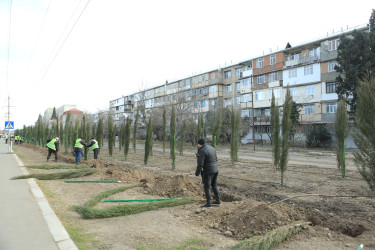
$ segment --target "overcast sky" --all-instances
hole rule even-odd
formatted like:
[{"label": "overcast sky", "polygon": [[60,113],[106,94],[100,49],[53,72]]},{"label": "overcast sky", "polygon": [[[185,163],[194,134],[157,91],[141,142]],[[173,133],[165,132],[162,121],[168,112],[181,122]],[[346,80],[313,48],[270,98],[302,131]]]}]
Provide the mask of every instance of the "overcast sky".
[{"label": "overcast sky", "polygon": [[240,61],[284,48],[288,41],[293,46],[346,28],[366,24],[375,5],[374,0],[359,0],[352,2],[333,0],[297,1],[201,0],[170,0],[141,0],[135,1],[113,0],[0,0],[0,103],[1,107],[0,129],[3,129],[7,116],[8,95],[10,96],[11,116],[10,120],[15,122],[15,127],[20,129],[24,125],[33,125],[37,119],[48,108],[59,107],[64,104],[76,104],[78,109],[91,113],[108,108],[109,101],[145,88],[163,84],[166,80],[171,81]]}]

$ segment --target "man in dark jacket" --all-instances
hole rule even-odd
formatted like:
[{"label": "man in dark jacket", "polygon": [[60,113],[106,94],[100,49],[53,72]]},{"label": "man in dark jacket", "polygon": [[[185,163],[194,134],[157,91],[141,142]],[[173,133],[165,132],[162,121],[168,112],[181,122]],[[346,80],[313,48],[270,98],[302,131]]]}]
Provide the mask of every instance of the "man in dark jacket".
[{"label": "man in dark jacket", "polygon": [[[203,178],[204,190],[206,198],[206,204],[201,207],[210,207],[213,205],[220,206],[221,202],[220,201],[220,194],[217,185],[218,170],[216,150],[212,146],[205,144],[205,139],[198,139],[198,145],[199,151],[198,162],[195,174],[198,177],[203,170]],[[215,199],[215,202],[211,203],[211,196],[210,187],[212,187]]]}]

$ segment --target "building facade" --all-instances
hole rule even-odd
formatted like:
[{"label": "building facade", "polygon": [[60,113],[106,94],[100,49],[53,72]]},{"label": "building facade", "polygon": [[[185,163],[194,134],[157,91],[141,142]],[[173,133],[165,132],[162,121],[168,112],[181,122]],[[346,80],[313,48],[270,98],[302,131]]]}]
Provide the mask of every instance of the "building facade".
[{"label": "building facade", "polygon": [[[336,64],[337,50],[340,40],[340,36],[351,33],[354,29],[347,30],[295,46],[288,45],[285,49],[255,57],[244,61],[205,72],[200,74],[170,82],[110,101],[110,110],[116,122],[121,123],[129,116],[133,121],[135,112],[143,109],[145,114],[152,112],[155,108],[174,105],[180,105],[189,110],[191,114],[196,115],[221,108],[241,110],[241,116],[249,120],[250,124],[249,135],[244,138],[243,143],[252,142],[252,140],[269,139],[269,121],[272,92],[276,99],[276,105],[282,106],[287,89],[289,89],[294,100],[300,107],[300,114],[299,121],[302,126],[310,124],[333,124],[338,104],[338,96],[336,92],[336,78],[338,74],[334,68]],[[357,30],[366,31],[368,26],[355,27]],[[305,139],[301,133],[301,140]]]}]

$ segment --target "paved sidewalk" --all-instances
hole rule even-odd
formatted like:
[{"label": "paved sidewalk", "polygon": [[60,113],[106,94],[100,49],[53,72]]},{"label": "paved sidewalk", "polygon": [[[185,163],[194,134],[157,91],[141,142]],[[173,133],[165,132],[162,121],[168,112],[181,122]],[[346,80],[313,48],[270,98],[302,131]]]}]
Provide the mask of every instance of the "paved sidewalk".
[{"label": "paved sidewalk", "polygon": [[28,173],[22,163],[16,155],[8,153],[8,146],[3,139],[0,139],[0,221],[0,250],[30,250],[77,249],[59,220],[50,207],[46,199],[36,183],[34,179],[10,180],[11,176],[12,177]]}]

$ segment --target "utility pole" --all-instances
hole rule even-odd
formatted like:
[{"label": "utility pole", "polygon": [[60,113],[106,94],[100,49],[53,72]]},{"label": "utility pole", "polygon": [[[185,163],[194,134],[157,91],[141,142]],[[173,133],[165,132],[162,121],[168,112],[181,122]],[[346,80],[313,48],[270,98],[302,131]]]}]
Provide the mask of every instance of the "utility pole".
[{"label": "utility pole", "polygon": [[254,153],[255,151],[255,122],[254,117],[255,119],[254,114],[254,93],[253,82],[251,82],[252,98],[252,121],[253,125],[252,128],[252,132],[253,148]]},{"label": "utility pole", "polygon": [[[10,130],[12,129],[8,129],[8,141],[9,139],[8,148],[8,153],[12,153],[12,143]],[[8,95],[8,105],[6,106],[7,108],[7,120],[10,124],[10,108],[13,106],[10,106],[10,98]]]}]

